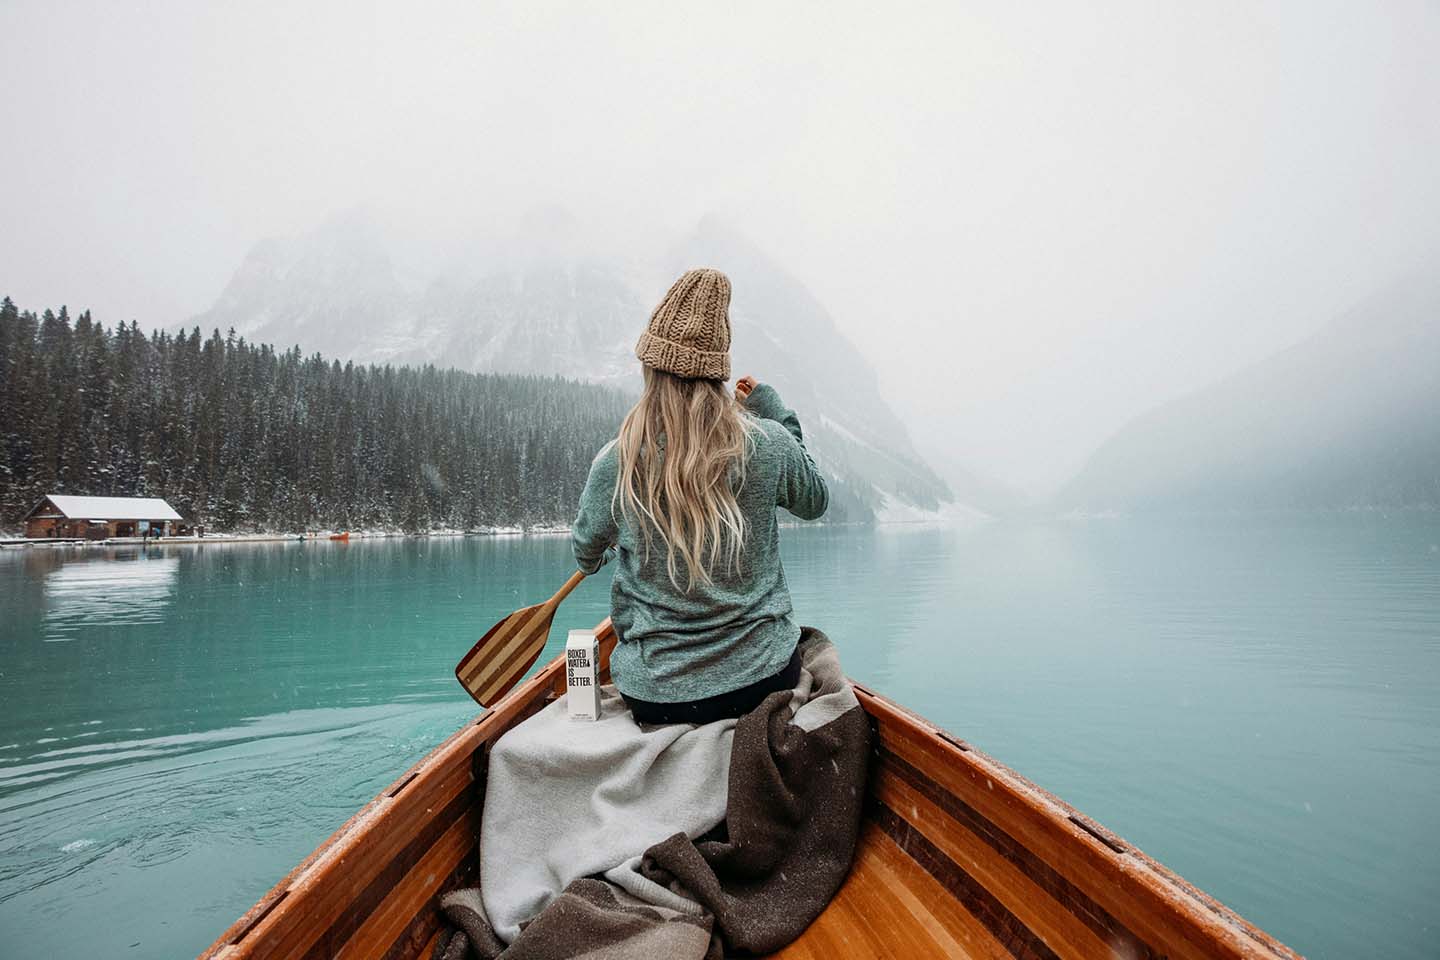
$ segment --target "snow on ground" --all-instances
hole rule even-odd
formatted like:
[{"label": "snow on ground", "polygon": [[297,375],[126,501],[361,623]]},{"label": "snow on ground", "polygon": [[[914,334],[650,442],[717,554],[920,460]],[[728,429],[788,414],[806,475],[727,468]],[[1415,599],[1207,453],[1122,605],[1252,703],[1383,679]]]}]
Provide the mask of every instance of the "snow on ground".
[{"label": "snow on ground", "polygon": [[[332,534],[342,531],[319,530],[302,533],[207,533],[204,537],[190,536],[173,536],[147,540],[138,537],[85,540],[70,538],[50,538],[26,539],[22,537],[0,538],[0,545],[19,547],[57,547],[73,548],[157,545],[248,543],[286,541],[328,541]],[[468,530],[436,528],[422,533],[412,533],[399,530],[349,530],[349,540],[421,537],[502,536],[544,537],[570,534],[568,525],[538,525],[525,528],[514,526],[499,526]]]}]

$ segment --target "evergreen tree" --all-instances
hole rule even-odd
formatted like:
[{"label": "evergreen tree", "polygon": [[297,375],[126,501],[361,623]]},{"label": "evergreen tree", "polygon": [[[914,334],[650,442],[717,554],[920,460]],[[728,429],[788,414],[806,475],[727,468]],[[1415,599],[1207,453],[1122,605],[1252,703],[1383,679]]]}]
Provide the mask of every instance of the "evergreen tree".
[{"label": "evergreen tree", "polygon": [[65,308],[37,316],[5,298],[0,310],[0,523],[13,527],[45,493],[166,497],[187,519],[217,530],[291,530],[377,526],[414,530],[569,523],[594,452],[615,433],[631,399],[614,390],[558,378],[467,373],[433,368],[359,366],[248,343],[232,331],[143,334],[133,320],[108,331],[87,312],[72,320]]}]

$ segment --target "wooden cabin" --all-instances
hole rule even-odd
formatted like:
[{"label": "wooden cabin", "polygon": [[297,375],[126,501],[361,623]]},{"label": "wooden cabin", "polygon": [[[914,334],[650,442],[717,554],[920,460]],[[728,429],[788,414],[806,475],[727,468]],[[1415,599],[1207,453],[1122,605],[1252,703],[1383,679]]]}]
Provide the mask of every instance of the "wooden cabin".
[{"label": "wooden cabin", "polygon": [[74,539],[103,539],[119,537],[140,537],[148,530],[154,535],[169,535],[183,518],[162,498],[102,497],[62,495],[47,495],[25,517],[25,536],[29,539],[69,538]]},{"label": "wooden cabin", "polygon": [[[865,820],[850,877],[826,910],[798,939],[775,956],[784,960],[978,958],[982,960],[1212,960],[1299,960],[1298,954],[1082,813],[957,737],[857,683],[854,687],[877,738]],[[467,723],[371,801],[291,871],[201,954],[201,960],[319,960],[429,960],[443,924],[437,904],[444,891],[477,884],[478,846],[489,746],[504,732],[566,692],[563,653],[472,723]],[[597,626],[604,678],[616,639],[609,619]]]}]

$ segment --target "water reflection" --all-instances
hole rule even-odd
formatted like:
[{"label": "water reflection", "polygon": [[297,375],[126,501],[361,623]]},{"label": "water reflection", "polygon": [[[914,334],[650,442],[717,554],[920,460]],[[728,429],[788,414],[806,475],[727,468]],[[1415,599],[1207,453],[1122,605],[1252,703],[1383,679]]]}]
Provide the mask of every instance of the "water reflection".
[{"label": "water reflection", "polygon": [[167,614],[166,608],[175,598],[180,566],[179,557],[136,551],[117,553],[111,557],[68,561],[48,572],[44,580],[44,639],[48,641],[72,641],[81,627],[99,625],[112,626],[163,622]]},{"label": "water reflection", "polygon": [[[1427,909],[1440,900],[1440,836],[1432,828],[1440,769],[1440,522],[1333,517],[1234,522],[992,524],[965,531],[834,528],[785,530],[781,544],[799,620],[824,628],[840,647],[847,671],[1009,763],[1286,940],[1314,955],[1432,957]],[[192,955],[378,789],[476,711],[450,674],[456,659],[499,617],[551,594],[574,564],[562,537],[227,544],[109,551],[29,548],[0,555],[0,923],[9,956],[102,955],[141,941],[139,956]],[[593,625],[609,611],[609,575],[586,580],[558,611],[549,656],[570,627]],[[219,878],[225,889],[181,919],[134,907]],[[45,912],[106,903],[91,931],[60,930]]]}]

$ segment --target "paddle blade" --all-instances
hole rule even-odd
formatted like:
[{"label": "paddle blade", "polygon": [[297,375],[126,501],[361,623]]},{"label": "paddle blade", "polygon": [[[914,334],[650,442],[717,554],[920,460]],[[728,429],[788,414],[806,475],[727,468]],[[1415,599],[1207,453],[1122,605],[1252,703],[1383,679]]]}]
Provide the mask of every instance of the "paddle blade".
[{"label": "paddle blade", "polygon": [[500,700],[520,679],[534,663],[545,646],[556,606],[548,602],[519,610],[499,622],[482,637],[457,665],[455,674],[460,683],[479,705],[490,707]]}]

